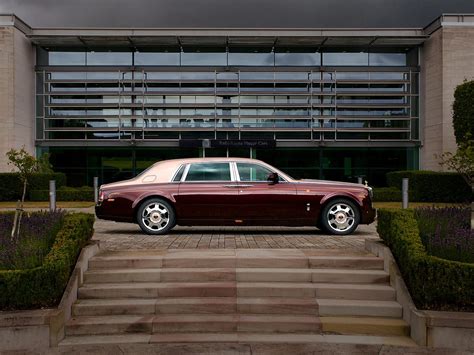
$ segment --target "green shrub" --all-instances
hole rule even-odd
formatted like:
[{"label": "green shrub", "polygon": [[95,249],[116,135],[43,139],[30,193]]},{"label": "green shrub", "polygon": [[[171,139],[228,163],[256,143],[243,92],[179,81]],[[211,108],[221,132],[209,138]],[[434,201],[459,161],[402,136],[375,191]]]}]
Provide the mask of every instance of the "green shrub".
[{"label": "green shrub", "polygon": [[453,114],[453,125],[456,141],[458,145],[462,142],[465,142],[474,137],[474,80],[470,81],[467,81],[457,86],[454,93]]},{"label": "green shrub", "polygon": [[418,308],[423,309],[452,310],[474,310],[474,264],[447,260],[428,255],[422,243],[413,210],[401,210],[379,209],[378,214],[378,221],[377,230],[380,236],[392,251],[413,299]]},{"label": "green shrub", "polygon": [[0,309],[5,310],[50,307],[59,303],[81,249],[87,244],[93,233],[94,216],[90,214],[79,213],[66,215],[62,226],[50,251],[46,256],[41,266],[32,269],[14,270],[0,270]]},{"label": "green shrub", "polygon": [[409,178],[409,200],[419,202],[469,202],[472,194],[471,189],[460,174],[448,172],[418,171],[397,171],[386,174],[388,186],[397,188],[401,190],[403,178]]},{"label": "green shrub", "polygon": [[[21,198],[23,186],[18,173],[0,173],[0,201],[13,201]],[[66,185],[66,175],[63,173],[52,173],[50,174],[36,173],[31,176],[27,189],[28,193],[34,190],[49,190],[49,180],[56,180],[56,184],[57,188]]]},{"label": "green shrub", "polygon": [[373,201],[380,202],[401,202],[402,200],[402,193],[400,189],[393,187],[384,187],[380,188],[374,188],[373,191]]},{"label": "green shrub", "polygon": [[[58,188],[56,198],[57,201],[94,201],[94,189],[91,187],[85,186],[77,188],[71,187],[63,186]],[[32,190],[30,193],[30,201],[49,201],[49,190]]]}]

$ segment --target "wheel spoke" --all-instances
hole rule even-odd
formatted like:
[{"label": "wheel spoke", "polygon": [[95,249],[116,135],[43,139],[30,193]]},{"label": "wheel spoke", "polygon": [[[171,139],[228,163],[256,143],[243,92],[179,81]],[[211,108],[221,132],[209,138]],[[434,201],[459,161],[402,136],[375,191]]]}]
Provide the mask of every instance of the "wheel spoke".
[{"label": "wheel spoke", "polygon": [[167,227],[170,221],[169,216],[169,212],[166,206],[165,206],[160,203],[153,202],[146,206],[143,210],[142,216],[141,220],[142,220],[144,226],[148,229],[152,231],[159,231]]}]

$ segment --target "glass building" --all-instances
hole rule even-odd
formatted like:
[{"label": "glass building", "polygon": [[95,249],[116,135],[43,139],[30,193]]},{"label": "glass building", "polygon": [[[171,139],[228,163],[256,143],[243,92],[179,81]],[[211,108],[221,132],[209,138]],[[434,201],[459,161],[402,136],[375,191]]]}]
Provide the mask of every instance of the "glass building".
[{"label": "glass building", "polygon": [[34,48],[34,146],[37,154],[49,153],[55,170],[66,172],[70,185],[90,185],[94,176],[99,176],[101,183],[132,177],[157,160],[184,157],[206,157],[233,156],[258,158],[276,166],[297,178],[316,178],[349,181],[362,177],[372,185],[384,186],[387,171],[424,168],[422,147],[425,139],[426,63],[425,44],[437,30],[432,24],[422,28],[313,30],[305,32],[279,29],[262,31],[226,29],[217,34],[210,30],[143,29],[139,35],[132,29],[47,29],[28,29],[26,36]]}]

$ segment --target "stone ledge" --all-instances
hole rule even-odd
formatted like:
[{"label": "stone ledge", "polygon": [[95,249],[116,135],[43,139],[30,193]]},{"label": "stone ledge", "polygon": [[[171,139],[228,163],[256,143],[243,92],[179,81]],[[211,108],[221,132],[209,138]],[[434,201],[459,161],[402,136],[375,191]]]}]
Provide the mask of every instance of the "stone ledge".
[{"label": "stone ledge", "polygon": [[400,271],[394,258],[390,250],[382,241],[371,240],[365,239],[365,249],[376,255],[384,258],[384,270],[390,274],[390,283],[395,288],[397,301],[402,305],[403,311],[403,318],[410,326],[410,336],[418,345],[425,346],[443,348],[454,348],[464,350],[474,350],[474,313],[466,312],[450,312],[418,310],[414,303],[401,275]]}]

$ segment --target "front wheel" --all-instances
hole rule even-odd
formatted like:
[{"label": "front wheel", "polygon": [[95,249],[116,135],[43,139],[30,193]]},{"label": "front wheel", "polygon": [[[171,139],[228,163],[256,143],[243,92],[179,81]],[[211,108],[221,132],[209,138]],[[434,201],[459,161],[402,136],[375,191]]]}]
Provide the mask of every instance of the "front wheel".
[{"label": "front wheel", "polygon": [[145,233],[153,235],[160,235],[165,234],[173,228],[176,222],[176,216],[173,207],[168,202],[157,198],[150,199],[141,204],[137,212],[137,221],[140,227]]},{"label": "front wheel", "polygon": [[340,235],[347,235],[352,233],[357,227],[360,221],[360,212],[356,205],[352,202],[346,199],[336,199],[331,201],[323,208],[319,222],[325,231],[331,234]]}]

